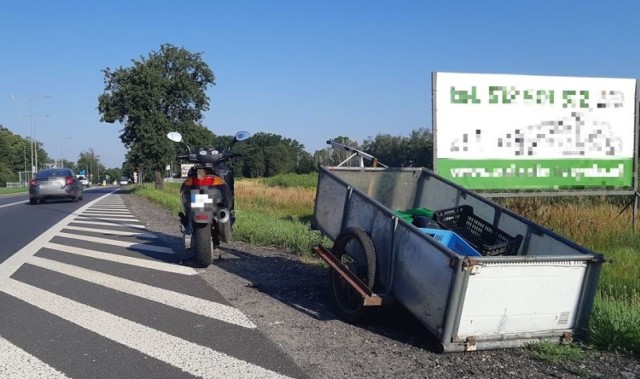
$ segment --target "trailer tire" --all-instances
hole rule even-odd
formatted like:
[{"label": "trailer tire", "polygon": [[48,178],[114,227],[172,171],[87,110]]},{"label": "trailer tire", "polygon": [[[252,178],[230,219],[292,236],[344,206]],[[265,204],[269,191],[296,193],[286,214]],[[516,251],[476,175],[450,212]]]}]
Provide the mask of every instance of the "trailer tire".
[{"label": "trailer tire", "polygon": [[[371,289],[374,287],[377,262],[375,248],[373,242],[364,230],[353,227],[346,229],[340,233],[333,246],[332,250],[332,254]],[[365,311],[364,300],[336,271],[331,270],[330,275],[332,297],[335,304],[338,315],[347,322],[354,323],[358,322],[363,316]]]}]

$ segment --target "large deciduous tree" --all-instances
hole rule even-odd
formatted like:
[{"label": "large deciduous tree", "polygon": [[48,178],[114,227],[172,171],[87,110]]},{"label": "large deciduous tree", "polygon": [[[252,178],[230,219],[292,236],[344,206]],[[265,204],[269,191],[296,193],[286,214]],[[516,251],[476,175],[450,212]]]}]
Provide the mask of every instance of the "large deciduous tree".
[{"label": "large deciduous tree", "polygon": [[155,173],[156,187],[162,187],[162,173],[166,164],[175,159],[175,147],[165,136],[170,131],[178,131],[187,137],[193,135],[202,135],[205,128],[201,123],[204,111],[209,110],[209,98],[206,94],[207,86],[215,84],[215,77],[213,72],[202,58],[201,53],[196,53],[164,43],[158,51],[152,52],[147,56],[132,61],[132,67],[113,69],[107,68],[103,70],[105,87],[103,94],[99,96],[98,109],[101,115],[101,121],[111,123],[120,122],[124,126],[121,132],[120,139],[129,151],[127,155],[130,164],[140,170],[149,170]]}]

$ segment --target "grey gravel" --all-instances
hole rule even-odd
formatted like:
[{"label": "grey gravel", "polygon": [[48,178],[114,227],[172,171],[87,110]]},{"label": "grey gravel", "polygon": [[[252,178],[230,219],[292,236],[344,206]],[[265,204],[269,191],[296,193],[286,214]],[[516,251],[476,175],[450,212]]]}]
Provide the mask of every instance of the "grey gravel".
[{"label": "grey gravel", "polygon": [[[598,351],[586,351],[584,359],[552,363],[536,360],[527,348],[443,354],[437,353],[437,342],[421,324],[402,307],[375,309],[360,325],[351,325],[340,320],[334,312],[328,292],[328,270],[313,262],[306,262],[298,256],[274,249],[257,247],[239,241],[222,246],[222,258],[199,274],[232,304],[249,316],[266,336],[293,358],[296,363],[313,378],[501,378],[609,378],[640,379],[640,361],[620,354]],[[136,217],[161,238],[166,245],[180,252],[182,245],[177,216],[139,197],[121,190],[120,194]]]}]

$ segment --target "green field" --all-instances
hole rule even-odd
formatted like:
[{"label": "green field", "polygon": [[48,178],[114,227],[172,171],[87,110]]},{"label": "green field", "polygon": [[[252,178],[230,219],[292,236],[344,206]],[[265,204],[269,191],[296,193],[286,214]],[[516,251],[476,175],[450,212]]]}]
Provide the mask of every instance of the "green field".
[{"label": "green field", "polygon": [[[603,265],[594,306],[589,325],[588,345],[603,350],[613,350],[640,358],[640,234],[631,229],[630,210],[620,213],[621,206],[596,199],[529,199],[502,200],[503,205],[528,218],[594,251],[603,253],[609,261]],[[238,221],[234,229],[234,239],[262,246],[272,246],[301,256],[310,261],[318,262],[309,250],[320,242],[330,246],[330,241],[322,238],[318,232],[310,230],[310,220],[312,216],[317,176],[286,175],[265,180],[236,180],[236,209]],[[155,190],[152,185],[136,186],[135,193],[148,198],[177,214],[180,209],[179,184],[167,184],[162,192]]]}]

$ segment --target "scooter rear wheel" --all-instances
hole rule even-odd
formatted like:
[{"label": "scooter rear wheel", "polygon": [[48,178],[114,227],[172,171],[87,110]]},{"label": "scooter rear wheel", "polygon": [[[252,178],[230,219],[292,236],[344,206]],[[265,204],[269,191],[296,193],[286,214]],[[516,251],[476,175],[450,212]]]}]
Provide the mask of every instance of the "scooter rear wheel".
[{"label": "scooter rear wheel", "polygon": [[195,253],[196,261],[201,267],[207,267],[212,264],[213,258],[211,228],[210,224],[197,224],[193,223],[193,235],[191,240],[192,248]]}]

